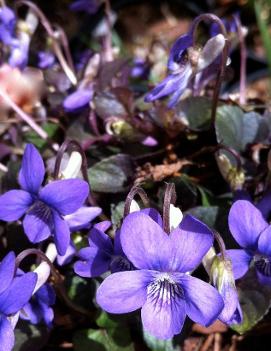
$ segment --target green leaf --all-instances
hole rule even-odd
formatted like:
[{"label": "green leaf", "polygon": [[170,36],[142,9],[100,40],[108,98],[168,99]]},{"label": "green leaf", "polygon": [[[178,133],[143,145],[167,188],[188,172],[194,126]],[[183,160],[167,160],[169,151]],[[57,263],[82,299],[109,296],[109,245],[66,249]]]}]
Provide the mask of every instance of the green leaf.
[{"label": "green leaf", "polygon": [[[31,143],[35,145],[35,146],[39,148],[43,148],[46,145],[47,141],[43,139],[33,131],[30,131],[25,134],[26,141]],[[49,138],[51,138],[54,136],[58,129],[58,124],[52,123],[46,123],[42,125],[42,127],[45,132],[47,132]]]},{"label": "green leaf", "polygon": [[217,111],[215,129],[216,127],[216,134],[218,142],[230,147],[240,152],[245,150],[248,144],[262,141],[266,139],[269,133],[269,129],[267,121],[259,114],[254,112],[245,113],[237,106],[230,106],[224,105],[219,107],[218,107]]},{"label": "green leaf", "polygon": [[153,351],[181,351],[181,347],[179,345],[175,345],[174,339],[164,340],[158,339],[153,336],[149,334],[144,330],[143,329],[143,333],[144,339],[148,347]]},{"label": "green leaf", "polygon": [[245,277],[240,280],[240,284],[238,286],[239,299],[243,314],[243,320],[241,324],[231,326],[234,330],[241,334],[243,334],[251,329],[266,315],[270,308],[271,304],[271,287],[264,285],[259,283],[254,269],[252,268]]},{"label": "green leaf", "polygon": [[92,191],[107,193],[114,193],[123,192],[127,190],[134,174],[133,166],[132,161],[129,155],[123,154],[118,154],[105,159],[93,165],[88,171],[91,187]]},{"label": "green leaf", "polygon": [[187,125],[190,129],[197,130],[208,129],[210,124],[211,116],[211,112],[212,104],[210,100],[205,97],[190,97],[183,100],[176,106],[176,115],[178,120]]}]

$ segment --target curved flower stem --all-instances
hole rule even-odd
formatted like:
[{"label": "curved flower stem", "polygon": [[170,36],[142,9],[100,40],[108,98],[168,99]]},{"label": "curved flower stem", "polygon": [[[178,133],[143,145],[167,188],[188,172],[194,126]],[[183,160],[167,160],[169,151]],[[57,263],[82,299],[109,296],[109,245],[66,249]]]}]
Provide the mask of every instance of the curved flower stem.
[{"label": "curved flower stem", "polygon": [[27,114],[12,100],[8,94],[1,89],[0,90],[0,97],[17,113],[19,117],[29,125],[42,139],[47,140],[48,138],[48,134]]},{"label": "curved flower stem", "polygon": [[217,243],[218,244],[222,259],[223,260],[225,261],[226,259],[226,249],[224,241],[222,237],[218,232],[214,230],[213,232],[215,239]]},{"label": "curved flower stem", "polygon": [[246,64],[247,52],[245,42],[245,36],[242,30],[242,26],[240,20],[237,16],[233,16],[235,23],[236,21],[237,28],[237,32],[239,41],[240,49],[240,93],[239,99],[240,105],[245,105],[246,103]]},{"label": "curved flower stem", "polygon": [[113,61],[112,39],[111,28],[111,21],[110,17],[111,13],[111,8],[110,1],[108,0],[104,0],[105,8],[105,20],[107,25],[108,31],[108,33],[106,33],[104,41],[105,51],[105,61],[108,62]]},{"label": "curved flower stem", "polygon": [[[92,314],[83,308],[74,304],[67,295],[65,289],[63,285],[63,280],[61,276],[54,266],[50,259],[44,254],[41,250],[32,248],[33,249],[27,249],[23,251],[17,256],[15,265],[17,269],[22,261],[28,256],[31,255],[35,255],[38,257],[48,265],[50,269],[50,273],[52,274],[53,280],[55,287],[59,294],[62,299],[67,305],[69,307],[78,313],[88,316]],[[39,287],[34,290],[33,295],[41,286],[40,284]],[[53,244],[55,251],[56,253],[55,245]],[[39,282],[40,281],[38,281],[37,286]]]},{"label": "curved flower stem", "polygon": [[166,233],[170,234],[170,205],[172,204],[174,205],[176,201],[176,196],[175,185],[172,183],[168,183],[167,185],[166,183],[166,188],[164,197],[163,210],[163,228]]},{"label": "curved flower stem", "polygon": [[33,13],[39,18],[40,22],[41,23],[51,39],[52,39],[52,43],[55,54],[57,57],[62,68],[66,75],[73,85],[77,85],[77,79],[73,70],[68,64],[65,58],[57,40],[55,33],[49,21],[43,13],[39,8],[38,6],[31,2],[26,0],[21,0],[15,3],[17,7],[24,5],[30,8]]},{"label": "curved flower stem", "polygon": [[132,201],[133,201],[135,196],[138,195],[141,199],[145,207],[149,207],[149,201],[148,197],[146,193],[143,189],[138,186],[133,186],[126,198],[124,209],[124,218],[130,213],[130,209]]},{"label": "curved flower stem", "polygon": [[219,144],[218,147],[218,151],[220,150],[224,150],[228,152],[235,158],[237,165],[236,167],[239,172],[242,168],[242,161],[240,156],[237,151],[229,147],[222,144]]},{"label": "curved flower stem", "polygon": [[71,68],[74,73],[75,71],[74,65],[68,41],[66,34],[61,26],[57,24],[54,24],[55,29],[56,28],[58,36],[62,45],[63,49],[65,53],[66,58],[70,68]]},{"label": "curved flower stem", "polygon": [[193,38],[193,45],[195,45],[196,39],[196,33],[198,26],[202,21],[206,22],[206,21],[210,22],[210,21],[215,23],[219,26],[221,33],[225,38],[225,44],[222,53],[221,58],[220,69],[218,73],[214,90],[212,103],[211,118],[211,127],[212,129],[215,125],[216,113],[219,97],[221,85],[223,80],[227,63],[229,47],[229,42],[227,38],[227,32],[225,27],[223,23],[220,18],[213,14],[208,13],[204,14],[198,16],[193,22],[192,28]]}]

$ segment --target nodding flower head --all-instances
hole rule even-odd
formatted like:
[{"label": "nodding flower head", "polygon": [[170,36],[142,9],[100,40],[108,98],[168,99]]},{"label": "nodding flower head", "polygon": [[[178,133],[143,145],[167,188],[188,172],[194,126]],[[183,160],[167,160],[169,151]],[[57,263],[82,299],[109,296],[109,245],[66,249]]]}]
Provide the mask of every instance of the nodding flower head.
[{"label": "nodding flower head", "polygon": [[226,258],[222,258],[221,256],[215,256],[215,257],[212,263],[210,274],[211,281],[223,298],[224,302],[224,307],[218,318],[223,322],[228,325],[241,323],[242,319],[242,313],[238,299],[238,295],[233,274],[232,268],[232,264],[230,260]]},{"label": "nodding flower head", "polygon": [[181,96],[192,82],[193,78],[200,74],[212,64],[222,52],[225,45],[226,38],[222,34],[218,34],[208,40],[203,48],[195,47],[193,39],[193,25],[192,29],[187,33],[178,38],[171,49],[168,61],[168,67],[169,73],[167,77],[145,96],[145,102],[151,102],[166,96],[171,95],[168,105],[169,107],[173,107],[178,101]]}]

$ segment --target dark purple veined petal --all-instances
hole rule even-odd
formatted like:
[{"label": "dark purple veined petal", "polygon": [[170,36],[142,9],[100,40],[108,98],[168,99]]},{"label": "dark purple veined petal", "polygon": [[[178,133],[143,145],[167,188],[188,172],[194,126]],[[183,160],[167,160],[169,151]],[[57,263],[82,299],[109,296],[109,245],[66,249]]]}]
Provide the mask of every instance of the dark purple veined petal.
[{"label": "dark purple veined petal", "polygon": [[89,188],[88,183],[84,181],[79,179],[67,179],[61,180],[54,181],[48,184],[40,191],[39,195],[39,199],[63,215],[67,215],[72,213],[78,210],[82,206],[85,201],[87,197],[89,192]]},{"label": "dark purple veined petal", "polygon": [[69,112],[75,111],[86,106],[91,102],[93,95],[94,92],[92,88],[88,89],[79,89],[69,95],[64,99],[63,106],[64,107],[66,111],[71,111]]},{"label": "dark purple veined petal", "polygon": [[145,214],[146,214],[158,224],[159,224],[162,228],[163,224],[162,218],[160,214],[156,209],[152,208],[146,208],[139,211],[141,212]]},{"label": "dark purple veined petal", "polygon": [[33,273],[27,273],[19,277],[14,278],[14,279],[10,285],[4,292],[0,294],[0,312],[6,315],[9,315],[17,313],[30,299],[31,297],[37,281],[37,274]]},{"label": "dark purple veined petal", "polygon": [[191,320],[204,326],[208,326],[212,324],[218,317],[222,311],[224,307],[224,303],[222,298],[218,292],[214,287],[207,283],[197,278],[193,277],[189,275],[174,273],[174,278],[179,283],[183,290],[184,295],[186,304],[186,312]]},{"label": "dark purple veined petal", "polygon": [[0,220],[7,221],[14,221],[19,219],[27,210],[31,205],[33,203],[33,199],[29,193],[23,190],[11,190],[0,196]]},{"label": "dark purple veined petal", "polygon": [[37,243],[42,241],[46,239],[51,235],[51,231],[53,226],[52,212],[50,208],[40,201],[36,201],[30,211],[26,215],[23,221],[23,225],[24,231],[28,238],[32,243]]},{"label": "dark purple veined petal", "polygon": [[232,265],[232,269],[234,276],[235,280],[239,279],[244,276],[247,272],[249,268],[250,262],[251,262],[253,257],[249,253],[244,250],[238,249],[232,249],[230,250],[226,250],[227,257],[228,256],[231,260]]},{"label": "dark purple veined petal", "polygon": [[186,215],[177,228],[172,231],[170,235],[170,240],[172,241],[172,245],[173,249],[169,258],[171,270],[184,273],[194,270],[201,262],[203,258],[206,254],[212,245],[214,238],[213,234],[209,228],[204,224],[200,221],[190,215]]},{"label": "dark purple veined petal", "polygon": [[132,262],[135,267],[142,269],[148,269],[160,271],[166,271],[171,269],[170,264],[170,259],[172,252],[172,243],[168,236],[159,225],[148,216],[140,211],[137,211],[126,216],[120,229],[120,235],[121,245],[124,252],[128,259]]},{"label": "dark purple veined petal", "polygon": [[0,315],[0,351],[10,351],[13,349],[15,340],[13,328],[12,328],[11,324],[8,319],[4,315]]},{"label": "dark purple veined petal", "polygon": [[9,252],[2,260],[0,264],[0,278],[1,276],[0,285],[0,294],[9,287],[14,277],[15,269],[15,256],[14,252]]},{"label": "dark purple veined petal", "polygon": [[44,163],[41,156],[36,148],[31,144],[27,144],[24,153],[22,161],[22,165],[19,174],[19,182],[22,188],[30,193],[37,194],[42,184],[44,178],[45,172]]},{"label": "dark purple veined petal", "polygon": [[112,255],[114,250],[113,248],[113,244],[111,238],[102,231],[97,229],[97,227],[93,227],[89,233],[88,238],[89,243],[90,247],[94,246],[98,248],[100,250],[109,255]]},{"label": "dark purple veined petal", "polygon": [[116,313],[118,314],[131,312],[136,310],[142,307],[146,300],[147,296],[147,288],[148,284],[152,281],[153,277],[153,272],[146,270],[139,270],[135,271],[120,272],[115,273],[106,278],[100,286],[97,291],[96,299],[101,308],[110,313]]},{"label": "dark purple veined petal", "polygon": [[0,40],[6,45],[11,45],[14,40],[14,35],[16,23],[16,17],[14,11],[10,8],[6,6],[1,6],[0,11]]},{"label": "dark purple veined petal", "polygon": [[253,205],[249,201],[243,200],[237,200],[232,206],[230,210],[229,217],[229,227],[232,234],[234,238],[240,246],[246,249],[255,250],[257,249],[257,242],[261,232],[267,228],[268,224],[263,217],[260,211]]},{"label": "dark purple veined petal", "polygon": [[171,278],[169,274],[163,273],[157,274],[156,278],[147,286],[147,298],[142,308],[141,315],[144,329],[152,335],[160,339],[168,339],[181,332],[182,327],[184,323],[186,315],[186,304],[185,302],[182,288]]}]

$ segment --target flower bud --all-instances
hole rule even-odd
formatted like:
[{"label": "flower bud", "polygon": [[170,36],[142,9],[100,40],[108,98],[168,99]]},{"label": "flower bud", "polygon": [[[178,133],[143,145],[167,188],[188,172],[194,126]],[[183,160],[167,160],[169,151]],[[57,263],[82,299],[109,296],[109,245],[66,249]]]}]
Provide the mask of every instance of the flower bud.
[{"label": "flower bud", "polygon": [[242,320],[242,314],[241,309],[239,304],[238,295],[233,274],[231,261],[226,258],[224,259],[220,256],[215,256],[212,263],[210,273],[210,278],[212,283],[217,289],[221,295],[224,301],[224,308],[220,314],[218,318],[226,324],[230,325],[234,323],[239,324]]}]

